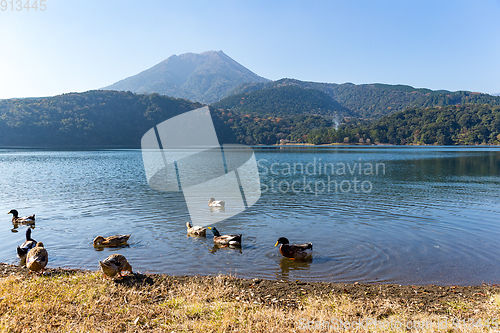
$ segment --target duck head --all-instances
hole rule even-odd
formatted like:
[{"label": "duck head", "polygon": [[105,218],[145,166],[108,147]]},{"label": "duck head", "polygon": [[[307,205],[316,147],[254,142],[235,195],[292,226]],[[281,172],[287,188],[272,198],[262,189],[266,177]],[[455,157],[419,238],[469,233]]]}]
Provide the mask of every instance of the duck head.
[{"label": "duck head", "polygon": [[102,236],[98,236],[94,239],[93,244],[95,246],[101,246],[103,241],[106,239]]},{"label": "duck head", "polygon": [[280,237],[277,241],[275,245],[275,247],[279,245],[277,244],[282,244],[286,245],[289,244],[289,240],[288,239],[284,237]]},{"label": "duck head", "polygon": [[14,209],[10,210],[7,214],[13,214],[13,215],[16,219],[18,216],[18,211]]},{"label": "duck head", "polygon": [[219,237],[220,235],[220,234],[216,228],[214,227],[208,227],[208,229],[210,229],[215,237]]}]

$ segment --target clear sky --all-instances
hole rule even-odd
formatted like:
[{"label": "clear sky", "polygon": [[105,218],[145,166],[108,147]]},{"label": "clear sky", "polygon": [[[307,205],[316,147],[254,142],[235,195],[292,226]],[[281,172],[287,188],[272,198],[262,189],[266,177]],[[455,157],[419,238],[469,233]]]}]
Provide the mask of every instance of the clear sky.
[{"label": "clear sky", "polygon": [[432,89],[465,90],[500,94],[500,0],[344,0],[340,1],[288,0],[169,1],[89,0],[45,0],[46,11],[22,10],[13,10],[8,0],[6,10],[0,10],[0,98],[49,96],[70,92],[79,92],[100,88],[149,68],[173,54],[221,50],[241,64],[261,76],[274,80],[286,77],[312,81],[338,83],[350,82],[358,84],[373,83],[404,84]]}]

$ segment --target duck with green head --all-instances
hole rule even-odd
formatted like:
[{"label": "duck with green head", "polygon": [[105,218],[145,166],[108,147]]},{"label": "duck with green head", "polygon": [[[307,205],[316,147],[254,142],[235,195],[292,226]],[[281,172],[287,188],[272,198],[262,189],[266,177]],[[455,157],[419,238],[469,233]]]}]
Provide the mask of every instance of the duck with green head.
[{"label": "duck with green head", "polygon": [[24,243],[20,246],[17,247],[17,253],[18,257],[22,260],[25,260],[27,255],[30,250],[36,246],[37,242],[33,239],[31,237],[31,228],[27,228],[26,233],[26,239]]},{"label": "duck with green head", "polygon": [[29,216],[19,217],[19,214],[17,210],[13,209],[6,214],[11,214],[13,215],[12,219],[12,223],[19,224],[17,223],[26,224],[30,224],[35,223],[35,214]]},{"label": "duck with green head", "polygon": [[288,239],[284,237],[280,237],[276,242],[275,247],[279,245],[279,252],[284,256],[291,259],[296,259],[301,260],[310,259],[312,256],[313,243],[298,244],[290,245]]}]

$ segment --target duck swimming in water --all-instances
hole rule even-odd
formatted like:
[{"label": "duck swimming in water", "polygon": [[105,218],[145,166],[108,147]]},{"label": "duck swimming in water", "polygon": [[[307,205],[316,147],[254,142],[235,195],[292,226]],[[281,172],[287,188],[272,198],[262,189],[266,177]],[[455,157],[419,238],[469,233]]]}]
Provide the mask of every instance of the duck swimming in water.
[{"label": "duck swimming in water", "polygon": [[35,214],[28,216],[23,217],[19,217],[19,214],[17,210],[13,209],[6,214],[11,214],[13,215],[12,219],[12,223],[28,224],[35,223]]},{"label": "duck swimming in water", "polygon": [[33,239],[31,237],[31,228],[27,228],[26,233],[26,239],[24,243],[20,246],[17,247],[17,253],[18,257],[22,260],[26,259],[26,257],[28,253],[32,248],[36,247],[37,242]]},{"label": "duck swimming in water", "polygon": [[214,236],[213,239],[214,243],[220,245],[226,246],[230,245],[235,246],[241,246],[241,239],[242,235],[220,235],[219,231],[214,227],[208,227],[208,229],[212,230]]},{"label": "duck swimming in water", "polygon": [[127,243],[127,242],[131,235],[127,235],[117,235],[106,237],[106,238],[102,236],[98,236],[94,239],[93,244],[94,247],[115,247],[128,244]]},{"label": "duck swimming in water", "polygon": [[312,243],[298,244],[293,245],[289,244],[289,240],[285,237],[281,237],[276,241],[275,248],[280,243],[279,250],[280,254],[288,258],[293,259],[303,260],[308,259],[312,256],[312,251],[313,245]]},{"label": "duck swimming in water", "polygon": [[206,228],[201,227],[199,226],[195,226],[193,227],[189,221],[187,223],[186,221],[187,230],[187,234],[188,236],[197,237],[206,237]]},{"label": "duck swimming in water", "polygon": [[221,200],[215,200],[215,198],[211,197],[208,203],[209,208],[210,207],[221,207],[219,208],[225,207],[225,201]]}]

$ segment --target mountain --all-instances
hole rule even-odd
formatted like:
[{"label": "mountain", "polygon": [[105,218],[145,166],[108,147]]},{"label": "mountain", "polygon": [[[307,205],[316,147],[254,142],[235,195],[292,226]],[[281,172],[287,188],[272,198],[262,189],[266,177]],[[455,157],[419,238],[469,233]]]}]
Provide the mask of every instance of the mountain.
[{"label": "mountain", "polygon": [[407,85],[369,84],[356,85],[351,83],[338,84],[332,83],[327,83],[309,82],[292,79],[283,79],[275,81],[243,84],[233,90],[230,95],[250,94],[263,90],[276,88],[286,86],[294,86],[306,89],[312,89],[321,91],[329,95],[343,107],[347,109],[351,112],[365,119],[378,119],[387,115],[401,111],[409,107],[428,107],[452,105],[468,103],[500,105],[500,98],[486,94],[463,91],[453,92],[442,90],[435,91],[423,88],[415,88]]},{"label": "mountain", "polygon": [[107,90],[130,91],[136,93],[157,93],[173,97],[182,98],[208,104],[219,100],[224,97],[237,86],[243,83],[266,82],[270,80],[259,76],[238,63],[221,51],[209,51],[198,54],[188,53],[177,56],[173,55],[156,65],[140,73],[117,82],[102,89]]},{"label": "mountain", "polygon": [[307,89],[292,85],[288,86],[279,86],[231,96],[225,98],[211,105],[217,109],[226,109],[230,111],[242,113],[258,114],[266,116],[276,116],[280,117],[298,115],[319,115],[326,116],[357,117],[355,113],[341,105],[329,95],[321,91],[313,89]]}]

